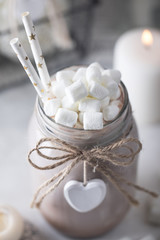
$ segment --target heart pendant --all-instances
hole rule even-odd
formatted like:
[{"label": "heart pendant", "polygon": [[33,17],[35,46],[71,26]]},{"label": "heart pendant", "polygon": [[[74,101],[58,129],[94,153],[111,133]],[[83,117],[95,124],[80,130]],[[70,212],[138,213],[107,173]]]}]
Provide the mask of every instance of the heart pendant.
[{"label": "heart pendant", "polygon": [[82,213],[90,211],[94,209],[100,205],[104,199],[106,195],[107,190],[106,185],[101,179],[95,179],[88,181],[87,185],[85,187],[82,182],[79,182],[75,180],[72,180],[66,183],[64,187],[64,196],[66,200],[71,207],[77,211]]}]

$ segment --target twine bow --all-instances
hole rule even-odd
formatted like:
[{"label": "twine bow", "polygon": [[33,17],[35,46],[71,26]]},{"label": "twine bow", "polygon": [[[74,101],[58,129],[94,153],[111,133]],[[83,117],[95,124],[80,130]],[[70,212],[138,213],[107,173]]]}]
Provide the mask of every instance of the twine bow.
[{"label": "twine bow", "polygon": [[[58,139],[48,138],[43,138],[37,143],[36,147],[29,152],[28,159],[29,163],[35,168],[41,170],[47,170],[54,169],[59,166],[68,163],[65,167],[52,177],[43,183],[38,189],[35,194],[32,202],[30,207],[39,207],[42,202],[46,196],[50,193],[56,189],[63,180],[71,171],[75,165],[82,161],[93,167],[95,169],[102,174],[125,196],[132,205],[137,205],[140,203],[132,196],[122,187],[122,183],[141,191],[145,192],[149,194],[153,197],[158,197],[158,194],[150,191],[133,183],[122,177],[113,170],[115,166],[120,167],[125,167],[130,166],[133,162],[136,155],[142,150],[142,145],[138,139],[132,138],[124,138],[107,146],[103,147],[94,147],[91,149],[80,149],[74,146],[70,145],[65,142]],[[31,160],[31,156],[34,151],[41,157],[48,160],[55,161],[57,162],[42,167],[36,164]],[[64,154],[56,157],[48,156],[40,150],[49,149],[59,151]],[[43,146],[42,144],[48,142],[54,145],[52,146]],[[120,149],[123,149],[124,154],[120,154]],[[130,146],[131,143],[134,144],[134,148]],[[53,184],[50,186],[48,185]]]}]

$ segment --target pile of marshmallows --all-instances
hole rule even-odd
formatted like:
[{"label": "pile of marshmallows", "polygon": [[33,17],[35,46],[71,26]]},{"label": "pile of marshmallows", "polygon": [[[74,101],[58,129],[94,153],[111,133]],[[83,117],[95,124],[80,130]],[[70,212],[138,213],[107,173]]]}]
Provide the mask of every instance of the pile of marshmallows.
[{"label": "pile of marshmallows", "polygon": [[80,67],[76,71],[69,69],[64,70],[57,72],[54,79],[52,79],[51,86],[49,90],[51,97],[44,101],[44,110],[46,115],[50,117],[54,118],[55,122],[61,124],[65,126],[70,127],[82,128],[86,130],[95,130],[102,129],[104,124],[109,121],[114,120],[121,110],[122,104],[120,100],[121,93],[119,85],[121,77],[121,73],[117,70],[104,70],[99,63],[94,62],[87,67]]}]

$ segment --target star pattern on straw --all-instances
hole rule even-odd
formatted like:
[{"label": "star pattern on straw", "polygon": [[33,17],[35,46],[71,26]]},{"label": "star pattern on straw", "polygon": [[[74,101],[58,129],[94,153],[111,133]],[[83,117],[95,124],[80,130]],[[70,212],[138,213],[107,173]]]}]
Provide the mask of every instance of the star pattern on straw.
[{"label": "star pattern on straw", "polygon": [[51,87],[51,83],[48,83],[47,86],[50,87]]},{"label": "star pattern on straw", "polygon": [[27,55],[25,58],[26,62],[28,59]]},{"label": "star pattern on straw", "polygon": [[44,93],[44,89],[41,89],[41,92]]},{"label": "star pattern on straw", "polygon": [[37,83],[34,83],[34,86],[37,86]]},{"label": "star pattern on straw", "polygon": [[24,69],[27,70],[29,68],[25,66],[24,65]]},{"label": "star pattern on straw", "polygon": [[44,56],[43,55],[39,56],[43,59],[44,59]]},{"label": "star pattern on straw", "polygon": [[35,40],[35,36],[37,36],[35,34],[31,33],[30,37],[29,35],[30,39],[31,40]]},{"label": "star pattern on straw", "polygon": [[38,63],[38,67],[41,68],[42,68],[42,65],[44,64]]}]

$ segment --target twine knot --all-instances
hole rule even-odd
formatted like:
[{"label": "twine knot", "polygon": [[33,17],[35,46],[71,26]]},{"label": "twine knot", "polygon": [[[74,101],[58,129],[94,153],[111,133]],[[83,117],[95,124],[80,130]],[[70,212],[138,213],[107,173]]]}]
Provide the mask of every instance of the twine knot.
[{"label": "twine knot", "polygon": [[[47,195],[51,192],[55,190],[63,180],[80,161],[84,162],[85,169],[84,172],[86,172],[86,164],[92,166],[94,172],[94,169],[104,175],[107,179],[109,181],[127,198],[130,203],[134,205],[138,205],[140,203],[132,196],[122,187],[122,183],[141,191],[145,192],[149,194],[153,197],[158,197],[158,194],[150,191],[133,183],[130,182],[114,171],[114,166],[121,167],[125,167],[130,166],[133,162],[136,155],[142,150],[142,145],[138,139],[125,137],[119,140],[119,141],[111,143],[112,144],[102,147],[94,147],[90,149],[80,149],[65,142],[58,139],[48,138],[43,138],[37,143],[36,147],[29,152],[28,156],[28,160],[31,165],[35,168],[41,170],[50,170],[55,168],[66,163],[69,163],[65,167],[56,174],[42,184],[38,189],[35,194],[32,202],[31,207],[39,207],[42,202]],[[36,152],[39,156],[43,158],[51,161],[55,161],[54,163],[42,167],[32,161],[31,157],[33,152]],[[56,156],[49,156],[45,154],[42,150],[46,150],[48,149],[59,151],[60,155]],[[49,142],[49,147],[42,144],[47,142]],[[88,182],[85,178],[84,185]]]},{"label": "twine knot", "polygon": [[88,150],[83,150],[79,152],[80,156],[81,156],[81,160],[84,161],[88,162],[91,161],[90,151]]}]

